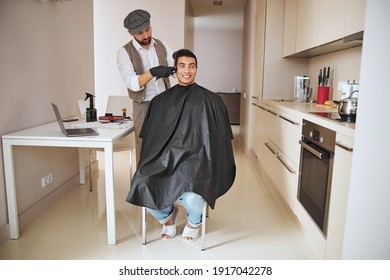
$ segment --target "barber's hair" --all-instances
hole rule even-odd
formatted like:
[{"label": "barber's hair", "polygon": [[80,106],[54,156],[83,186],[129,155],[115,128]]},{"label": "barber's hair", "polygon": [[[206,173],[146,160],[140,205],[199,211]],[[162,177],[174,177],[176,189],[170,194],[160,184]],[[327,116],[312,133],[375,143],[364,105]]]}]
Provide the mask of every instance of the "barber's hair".
[{"label": "barber's hair", "polygon": [[176,68],[177,66],[179,56],[180,57],[191,57],[195,59],[196,66],[197,64],[197,59],[194,53],[187,49],[180,49],[175,52],[174,52],[172,56],[175,61],[174,63]]}]

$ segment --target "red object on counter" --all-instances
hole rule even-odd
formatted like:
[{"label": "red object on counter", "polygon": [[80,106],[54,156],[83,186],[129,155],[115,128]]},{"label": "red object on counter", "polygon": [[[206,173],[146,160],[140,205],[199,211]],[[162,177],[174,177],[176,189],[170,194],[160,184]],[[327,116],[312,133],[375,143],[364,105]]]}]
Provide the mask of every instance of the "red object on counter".
[{"label": "red object on counter", "polygon": [[329,87],[323,87],[319,86],[318,88],[317,97],[317,104],[324,104],[329,98]]},{"label": "red object on counter", "polygon": [[100,115],[99,120],[103,120],[112,121],[124,120],[124,117],[122,116],[101,116]]}]

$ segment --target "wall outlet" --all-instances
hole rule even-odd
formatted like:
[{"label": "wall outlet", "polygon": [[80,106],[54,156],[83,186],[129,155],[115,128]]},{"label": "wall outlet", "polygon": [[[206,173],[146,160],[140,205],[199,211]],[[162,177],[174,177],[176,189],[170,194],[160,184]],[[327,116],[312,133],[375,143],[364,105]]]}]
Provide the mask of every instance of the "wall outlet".
[{"label": "wall outlet", "polygon": [[41,182],[42,188],[43,188],[47,186],[53,182],[53,175],[54,174],[50,173],[49,174],[41,178]]}]

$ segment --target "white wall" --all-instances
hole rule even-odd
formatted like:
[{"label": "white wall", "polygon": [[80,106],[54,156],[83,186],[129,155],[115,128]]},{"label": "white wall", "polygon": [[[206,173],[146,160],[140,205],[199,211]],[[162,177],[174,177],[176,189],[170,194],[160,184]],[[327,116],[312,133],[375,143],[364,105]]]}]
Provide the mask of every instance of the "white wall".
[{"label": "white wall", "polygon": [[[94,91],[93,74],[93,43],[92,0],[72,1],[60,4],[49,1],[41,2],[34,0],[0,0],[0,95],[1,99],[0,108],[0,135],[54,121],[55,117],[50,102],[56,102],[64,117],[74,116],[79,112],[77,100],[83,98],[86,91]],[[38,212],[44,210],[45,206],[54,201],[53,197],[61,191],[64,185],[73,180],[77,181],[78,171],[78,156],[77,149],[37,148],[19,147],[14,150],[14,157],[18,211],[21,215],[20,224],[21,230],[32,218],[30,210],[40,208]],[[0,224],[0,244],[8,239],[8,220],[2,157],[0,163]],[[41,178],[51,172],[55,175],[53,183],[44,189],[41,186]],[[0,155],[2,150],[0,145]]]},{"label": "white wall", "polygon": [[166,0],[162,1],[148,0],[122,0],[108,1],[94,0],[94,37],[95,57],[94,61],[95,65],[95,85],[96,107],[98,111],[98,116],[104,114],[108,95],[128,95],[127,90],[117,68],[116,59],[117,50],[131,40],[132,38],[123,25],[124,18],[132,11],[136,9],[143,9],[148,11],[151,15],[152,36],[164,41],[174,50],[185,47],[185,7],[186,1],[180,0]]},{"label": "white wall", "polygon": [[389,217],[390,209],[390,185],[389,181],[390,167],[389,160],[390,156],[389,141],[390,135],[389,128],[390,118],[388,104],[389,97],[388,80],[390,60],[389,55],[390,33],[385,31],[384,26],[390,26],[390,19],[388,15],[390,8],[390,0],[367,0],[367,6],[361,69],[361,79],[357,120],[356,126],[354,152],[349,199],[350,203],[348,208],[345,237],[344,259],[390,259],[390,221]]},{"label": "white wall", "polygon": [[250,113],[251,96],[256,95],[255,90],[256,82],[254,73],[256,68],[256,52],[255,48],[256,44],[256,15],[258,7],[257,8],[258,0],[248,0],[245,2],[244,13],[244,29],[245,31],[243,37],[242,66],[242,88],[240,114],[240,138],[248,150],[252,146],[251,139],[251,133],[250,129],[252,125]]},{"label": "white wall", "polygon": [[207,88],[212,91],[217,92],[241,92],[242,64],[242,48],[243,32],[242,28],[238,30],[227,30],[201,29],[196,27],[197,21],[195,18],[194,51],[198,60],[198,70],[196,82],[202,86]]}]

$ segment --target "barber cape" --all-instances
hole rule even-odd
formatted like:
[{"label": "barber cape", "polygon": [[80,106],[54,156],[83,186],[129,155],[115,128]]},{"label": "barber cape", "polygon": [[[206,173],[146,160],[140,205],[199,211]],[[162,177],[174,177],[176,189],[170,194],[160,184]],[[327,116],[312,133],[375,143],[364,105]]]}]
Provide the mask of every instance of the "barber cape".
[{"label": "barber cape", "polygon": [[185,192],[193,192],[201,195],[212,209],[214,209],[216,199],[226,193],[232,185],[235,179],[236,169],[231,141],[233,136],[226,108],[221,98],[216,94],[196,84],[186,86],[176,85],[152,99],[140,135],[143,141],[138,167],[133,179],[126,201],[133,204],[154,209],[163,209],[171,205]]}]

